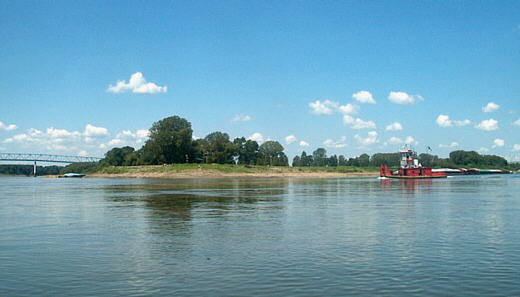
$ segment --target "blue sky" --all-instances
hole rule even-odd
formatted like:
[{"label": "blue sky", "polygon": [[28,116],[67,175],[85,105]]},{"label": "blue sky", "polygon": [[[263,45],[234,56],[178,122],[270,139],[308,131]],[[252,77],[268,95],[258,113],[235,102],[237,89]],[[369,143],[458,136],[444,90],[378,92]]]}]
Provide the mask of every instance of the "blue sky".
[{"label": "blue sky", "polygon": [[146,130],[156,121],[177,114],[192,122],[195,137],[203,137],[213,131],[227,132],[232,137],[280,140],[291,158],[305,149],[308,153],[324,146],[329,153],[351,156],[367,153],[396,151],[404,143],[412,143],[420,153],[431,147],[433,153],[443,156],[456,149],[475,150],[488,154],[499,154],[511,160],[520,160],[520,1],[485,2],[471,1],[214,1],[4,1],[0,6],[0,152],[25,152],[101,156],[111,147],[126,145],[140,147],[146,139]]}]

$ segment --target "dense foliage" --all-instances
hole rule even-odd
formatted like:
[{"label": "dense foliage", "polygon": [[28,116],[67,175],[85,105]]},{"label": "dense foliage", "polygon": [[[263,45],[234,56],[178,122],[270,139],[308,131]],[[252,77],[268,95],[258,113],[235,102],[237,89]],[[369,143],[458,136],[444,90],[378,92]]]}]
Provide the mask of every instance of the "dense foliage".
[{"label": "dense foliage", "polygon": [[361,155],[356,157],[348,158],[342,155],[335,155],[327,156],[326,149],[322,148],[318,148],[309,156],[304,150],[300,156],[294,156],[292,166],[297,167],[323,167],[352,166],[363,167],[374,166],[370,161],[370,156],[366,154]]},{"label": "dense foliage", "polygon": [[149,131],[150,131],[149,138],[142,149],[141,156],[145,164],[181,163],[189,162],[189,156],[192,146],[192,132],[191,123],[185,119],[176,116],[172,116],[159,121],[153,124]]},{"label": "dense foliage", "polygon": [[177,116],[173,116],[154,123],[150,131],[150,137],[143,147],[137,151],[131,147],[113,148],[105,154],[105,158],[101,162],[101,166],[121,166],[167,164],[190,163],[207,163],[230,164],[288,166],[288,159],[284,152],[283,146],[278,141],[267,141],[260,145],[255,140],[247,140],[243,137],[236,138],[232,141],[227,133],[216,131],[201,139],[192,139],[191,122]]},{"label": "dense foliage", "polygon": [[99,164],[95,162],[86,162],[84,163],[73,163],[68,165],[61,168],[59,172],[60,174],[71,173],[80,173],[85,174],[94,172],[99,168]]}]

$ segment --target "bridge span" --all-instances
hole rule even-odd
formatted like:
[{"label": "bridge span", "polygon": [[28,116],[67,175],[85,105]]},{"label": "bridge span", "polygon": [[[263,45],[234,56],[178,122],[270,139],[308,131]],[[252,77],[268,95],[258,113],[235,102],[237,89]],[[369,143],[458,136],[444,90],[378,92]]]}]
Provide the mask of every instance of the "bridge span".
[{"label": "bridge span", "polygon": [[25,161],[34,162],[34,167],[33,172],[36,177],[36,166],[37,162],[62,163],[69,163],[67,164],[76,163],[82,163],[99,162],[102,158],[95,157],[79,156],[71,156],[59,155],[45,154],[23,153],[0,153],[0,161]]}]

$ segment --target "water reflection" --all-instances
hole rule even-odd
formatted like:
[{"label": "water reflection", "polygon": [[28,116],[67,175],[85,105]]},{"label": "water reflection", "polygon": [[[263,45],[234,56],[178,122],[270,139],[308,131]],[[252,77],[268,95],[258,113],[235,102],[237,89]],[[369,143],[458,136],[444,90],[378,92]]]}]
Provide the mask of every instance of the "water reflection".
[{"label": "water reflection", "polygon": [[150,226],[151,232],[167,235],[190,232],[191,222],[195,217],[199,220],[217,218],[223,221],[240,217],[254,215],[259,212],[280,211],[284,208],[284,203],[279,203],[288,192],[288,187],[290,183],[286,180],[265,180],[259,181],[231,179],[227,180],[183,180],[179,181],[145,180],[140,184],[129,184],[107,185],[103,187],[107,201],[115,202],[114,207],[144,207],[147,211],[146,219]]},{"label": "water reflection", "polygon": [[387,179],[380,179],[379,181],[380,185],[380,189],[385,192],[394,191],[398,188],[402,194],[415,194],[419,192],[424,193],[430,193],[434,182],[442,182],[437,180],[429,179],[391,179],[385,178]]},{"label": "water reflection", "polygon": [[4,180],[0,192],[0,234],[0,292],[7,296],[52,294],[57,295],[179,295],[183,296],[274,295],[303,296],[328,295],[469,295],[520,295],[516,279],[520,272],[518,247],[520,242],[520,201],[517,194],[520,187],[520,179],[516,177],[483,178],[475,177],[413,181],[365,179],[252,179],[192,180],[87,179],[83,180],[34,179]]}]

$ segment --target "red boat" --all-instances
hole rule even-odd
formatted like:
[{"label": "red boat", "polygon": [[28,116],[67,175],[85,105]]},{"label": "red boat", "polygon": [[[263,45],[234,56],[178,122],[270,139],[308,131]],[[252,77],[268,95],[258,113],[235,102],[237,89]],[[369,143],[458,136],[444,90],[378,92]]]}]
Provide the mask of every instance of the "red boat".
[{"label": "red boat", "polygon": [[401,168],[395,172],[391,172],[386,164],[380,166],[380,176],[388,178],[410,179],[441,178],[446,178],[447,176],[445,172],[433,172],[431,167],[422,166],[417,158],[416,152],[410,149],[405,150],[400,150],[400,158],[401,156],[400,163]]}]

